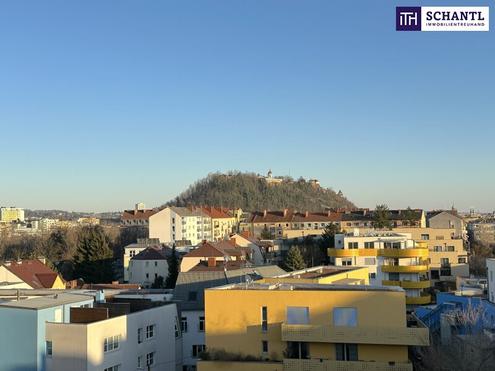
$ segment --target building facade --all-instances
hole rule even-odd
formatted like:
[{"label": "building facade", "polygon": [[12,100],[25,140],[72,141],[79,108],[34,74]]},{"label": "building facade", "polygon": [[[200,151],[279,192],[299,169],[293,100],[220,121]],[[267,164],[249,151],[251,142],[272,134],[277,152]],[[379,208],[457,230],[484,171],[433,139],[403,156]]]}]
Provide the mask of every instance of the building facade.
[{"label": "building facade", "polygon": [[2,223],[23,222],[24,222],[25,218],[25,216],[24,209],[15,207],[0,207],[0,222]]},{"label": "building facade", "polygon": [[381,231],[368,232],[361,234],[357,230],[352,233],[335,235],[335,248],[329,248],[328,253],[331,263],[337,266],[366,266],[369,270],[371,284],[402,287],[406,292],[406,301],[408,305],[428,304],[431,300],[431,296],[424,291],[432,286],[428,276],[428,265],[429,251],[426,243],[414,241],[409,233],[401,233]]},{"label": "building facade", "polygon": [[[222,369],[237,370],[358,370],[413,370],[408,358],[408,345],[429,346],[429,337],[427,328],[407,327],[404,289],[396,287],[382,287],[297,283],[284,283],[274,284],[253,282],[249,284],[234,284],[208,289],[205,293],[206,329],[206,341],[207,353],[204,360],[198,363],[198,371],[205,371]],[[237,308],[226,316],[225,308]],[[245,363],[242,355],[251,357],[251,362]]]}]

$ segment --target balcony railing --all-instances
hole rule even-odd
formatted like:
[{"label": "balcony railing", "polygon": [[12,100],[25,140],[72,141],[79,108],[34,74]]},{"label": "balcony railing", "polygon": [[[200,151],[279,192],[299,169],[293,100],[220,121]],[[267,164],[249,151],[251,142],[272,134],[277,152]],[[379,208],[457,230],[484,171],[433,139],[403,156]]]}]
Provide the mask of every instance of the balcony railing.
[{"label": "balcony railing", "polygon": [[407,289],[422,289],[431,287],[431,281],[427,280],[413,281],[400,281],[382,280],[382,285],[389,286],[398,286]]},{"label": "balcony railing", "polygon": [[283,371],[333,371],[337,370],[356,371],[413,371],[412,363],[386,362],[376,362],[354,361],[340,361],[320,359],[283,359]]},{"label": "balcony railing", "polygon": [[343,249],[328,248],[327,253],[329,257],[347,257],[368,256],[377,256],[377,250],[371,249]]},{"label": "balcony railing", "polygon": [[282,341],[318,342],[329,343],[347,343],[366,344],[389,345],[429,345],[429,332],[427,328],[401,327],[337,327],[329,325],[291,325],[283,323],[282,326]]},{"label": "balcony railing", "polygon": [[381,256],[393,258],[412,258],[417,257],[424,258],[428,258],[429,254],[428,248],[415,248],[399,249],[395,249],[380,249],[377,255]]},{"label": "balcony railing", "polygon": [[403,273],[416,273],[427,272],[428,270],[428,265],[426,264],[421,264],[417,265],[382,265],[381,268],[382,272]]}]

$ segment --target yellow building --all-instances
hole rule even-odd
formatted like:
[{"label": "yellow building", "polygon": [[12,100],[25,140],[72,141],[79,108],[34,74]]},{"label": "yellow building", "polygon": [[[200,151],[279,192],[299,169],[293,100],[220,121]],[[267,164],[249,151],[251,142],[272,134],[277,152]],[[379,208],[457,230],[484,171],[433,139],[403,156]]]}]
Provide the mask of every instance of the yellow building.
[{"label": "yellow building", "polygon": [[456,277],[469,277],[469,269],[467,252],[464,247],[464,241],[454,228],[447,229],[441,228],[397,228],[393,231],[400,232],[406,232],[411,234],[412,239],[427,246],[429,251],[429,271],[431,282],[446,281],[456,282]]},{"label": "yellow building", "polygon": [[21,208],[11,207],[0,207],[0,222],[5,223],[10,223],[18,221],[23,222],[25,218],[24,211],[25,210]]},{"label": "yellow building", "polygon": [[400,287],[385,287],[358,285],[340,285],[307,283],[302,276],[302,283],[242,283],[223,286],[205,290],[206,340],[207,351],[198,365],[198,371],[223,370],[264,370],[269,371],[322,370],[413,370],[408,358],[408,346],[429,346],[429,333],[426,327],[407,327],[405,293]]},{"label": "yellow building", "polygon": [[428,275],[428,260],[429,252],[425,242],[412,240],[410,233],[399,233],[391,231],[369,231],[362,233],[357,229],[351,233],[339,234],[335,235],[335,248],[328,248],[328,254],[332,265],[349,267],[354,266],[368,266],[370,277],[370,283],[378,285],[399,286],[406,290],[406,304],[411,305],[419,305],[431,303],[431,296],[425,292],[431,285]]},{"label": "yellow building", "polygon": [[236,231],[239,218],[242,213],[242,209],[236,209],[232,210],[224,208],[210,207],[201,207],[200,210],[204,213],[211,218],[211,230],[212,232],[211,237],[212,241],[216,241],[223,240],[227,236],[232,233]]},{"label": "yellow building", "polygon": [[256,282],[261,283],[269,283],[273,284],[282,283],[297,283],[320,284],[360,285],[369,285],[369,272],[367,267],[348,267],[326,266],[319,266],[291,272],[274,277],[265,278]]}]

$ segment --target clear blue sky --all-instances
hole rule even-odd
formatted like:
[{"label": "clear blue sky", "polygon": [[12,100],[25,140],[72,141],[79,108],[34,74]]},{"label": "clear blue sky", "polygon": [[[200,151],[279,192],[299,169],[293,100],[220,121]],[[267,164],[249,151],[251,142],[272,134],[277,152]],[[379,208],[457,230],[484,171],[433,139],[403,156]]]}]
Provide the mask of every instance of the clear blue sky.
[{"label": "clear blue sky", "polygon": [[487,5],[487,1],[315,1],[223,0],[207,1],[3,0],[0,4],[0,204],[34,208],[60,208],[70,210],[120,210],[142,200],[152,207],[170,199],[195,180],[211,172],[235,169],[265,173],[270,168],[278,175],[317,177],[323,185],[342,191],[359,206],[372,207],[380,202],[393,207],[449,208],[453,202],[460,209],[495,209],[495,92],[495,33],[395,32],[395,5]]}]

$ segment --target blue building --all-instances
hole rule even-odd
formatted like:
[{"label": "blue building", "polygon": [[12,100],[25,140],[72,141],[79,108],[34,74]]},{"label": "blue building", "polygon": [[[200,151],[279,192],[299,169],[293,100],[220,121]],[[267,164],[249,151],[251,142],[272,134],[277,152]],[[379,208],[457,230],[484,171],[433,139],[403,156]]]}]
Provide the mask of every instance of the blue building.
[{"label": "blue building", "polygon": [[74,294],[59,293],[41,297],[0,303],[0,367],[2,371],[45,371],[45,357],[46,353],[45,330],[45,322],[70,322],[70,307],[92,307],[94,300],[93,296]]},{"label": "blue building", "polygon": [[[433,306],[421,307],[416,308],[415,313],[418,318],[428,326],[432,335],[441,335],[444,340],[453,333],[462,335],[474,331],[487,331],[492,333],[495,329],[495,304],[487,300],[480,296],[464,295],[459,295],[461,292],[456,293],[437,293],[437,305]],[[469,311],[477,313],[477,315],[471,316],[474,320],[469,329],[457,322],[455,325],[449,324],[449,334],[445,333],[447,323],[443,319],[452,314],[458,312],[468,312]]]}]

